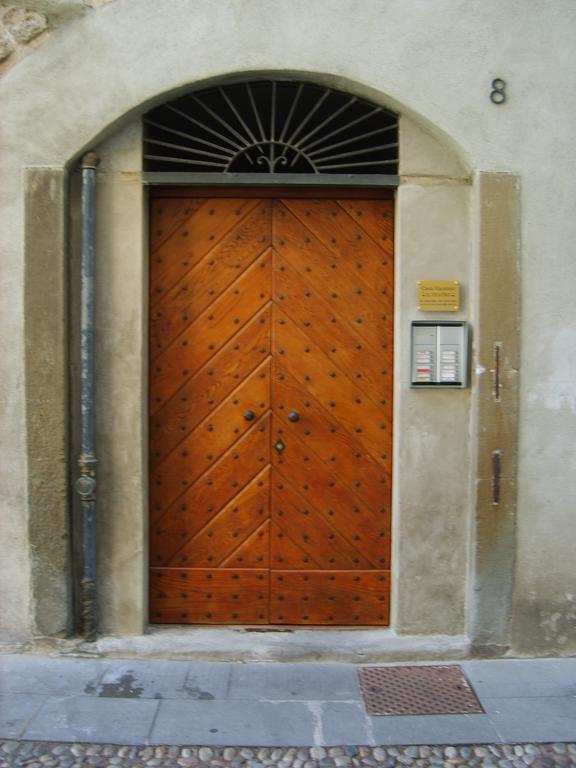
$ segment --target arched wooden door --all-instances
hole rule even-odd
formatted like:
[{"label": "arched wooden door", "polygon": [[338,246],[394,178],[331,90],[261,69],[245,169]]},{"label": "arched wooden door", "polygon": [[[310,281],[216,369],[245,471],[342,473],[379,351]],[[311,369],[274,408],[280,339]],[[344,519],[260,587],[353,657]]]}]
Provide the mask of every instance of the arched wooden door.
[{"label": "arched wooden door", "polygon": [[393,197],[335,194],[328,197],[267,192],[257,197],[218,192],[201,197],[182,190],[157,191],[151,200],[150,421],[150,619],[152,623],[310,625],[347,626],[386,625],[389,621],[393,317]]}]

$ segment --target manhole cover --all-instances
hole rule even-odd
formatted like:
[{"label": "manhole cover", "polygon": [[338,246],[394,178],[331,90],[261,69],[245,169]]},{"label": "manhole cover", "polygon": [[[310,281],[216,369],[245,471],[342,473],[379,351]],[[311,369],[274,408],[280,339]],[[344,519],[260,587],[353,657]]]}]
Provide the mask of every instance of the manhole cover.
[{"label": "manhole cover", "polygon": [[366,710],[369,715],[424,715],[447,714],[478,714],[484,711],[471,686],[460,667],[455,665],[435,665],[429,666],[368,667],[357,670]]}]

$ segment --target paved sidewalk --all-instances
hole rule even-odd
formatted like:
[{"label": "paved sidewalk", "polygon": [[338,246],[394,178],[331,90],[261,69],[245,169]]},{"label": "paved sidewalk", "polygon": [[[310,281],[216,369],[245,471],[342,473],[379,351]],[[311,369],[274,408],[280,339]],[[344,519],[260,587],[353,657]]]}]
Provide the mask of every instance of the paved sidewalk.
[{"label": "paved sidewalk", "polygon": [[507,744],[576,741],[576,659],[510,660],[478,660],[457,662],[464,670],[484,708],[486,714],[456,715],[373,717],[366,715],[357,680],[357,665],[329,663],[240,663],[69,658],[19,654],[0,656],[0,738],[20,741],[93,743],[129,745],[182,745],[264,747],[330,747],[337,746]]}]

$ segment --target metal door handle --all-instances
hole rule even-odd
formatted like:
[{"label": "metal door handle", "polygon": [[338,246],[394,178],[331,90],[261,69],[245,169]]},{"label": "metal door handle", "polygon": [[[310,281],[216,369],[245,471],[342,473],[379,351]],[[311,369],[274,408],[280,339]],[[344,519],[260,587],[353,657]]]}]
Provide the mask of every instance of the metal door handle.
[{"label": "metal door handle", "polygon": [[299,413],[295,411],[291,411],[288,415],[288,420],[292,422],[295,422],[299,421],[300,417]]}]

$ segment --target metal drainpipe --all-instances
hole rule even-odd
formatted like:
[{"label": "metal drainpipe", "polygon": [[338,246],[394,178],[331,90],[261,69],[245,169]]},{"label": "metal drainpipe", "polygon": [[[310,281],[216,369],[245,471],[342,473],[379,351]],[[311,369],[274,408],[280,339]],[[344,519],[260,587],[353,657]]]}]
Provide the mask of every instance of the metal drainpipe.
[{"label": "metal drainpipe", "polygon": [[96,170],[99,160],[94,152],[89,152],[82,159],[81,221],[80,318],[80,454],[78,460],[78,475],[75,486],[80,499],[80,512],[82,563],[82,575],[80,585],[80,601],[79,632],[87,639],[95,638],[98,622],[96,580],[96,461],[94,441],[94,236],[95,183]]}]

